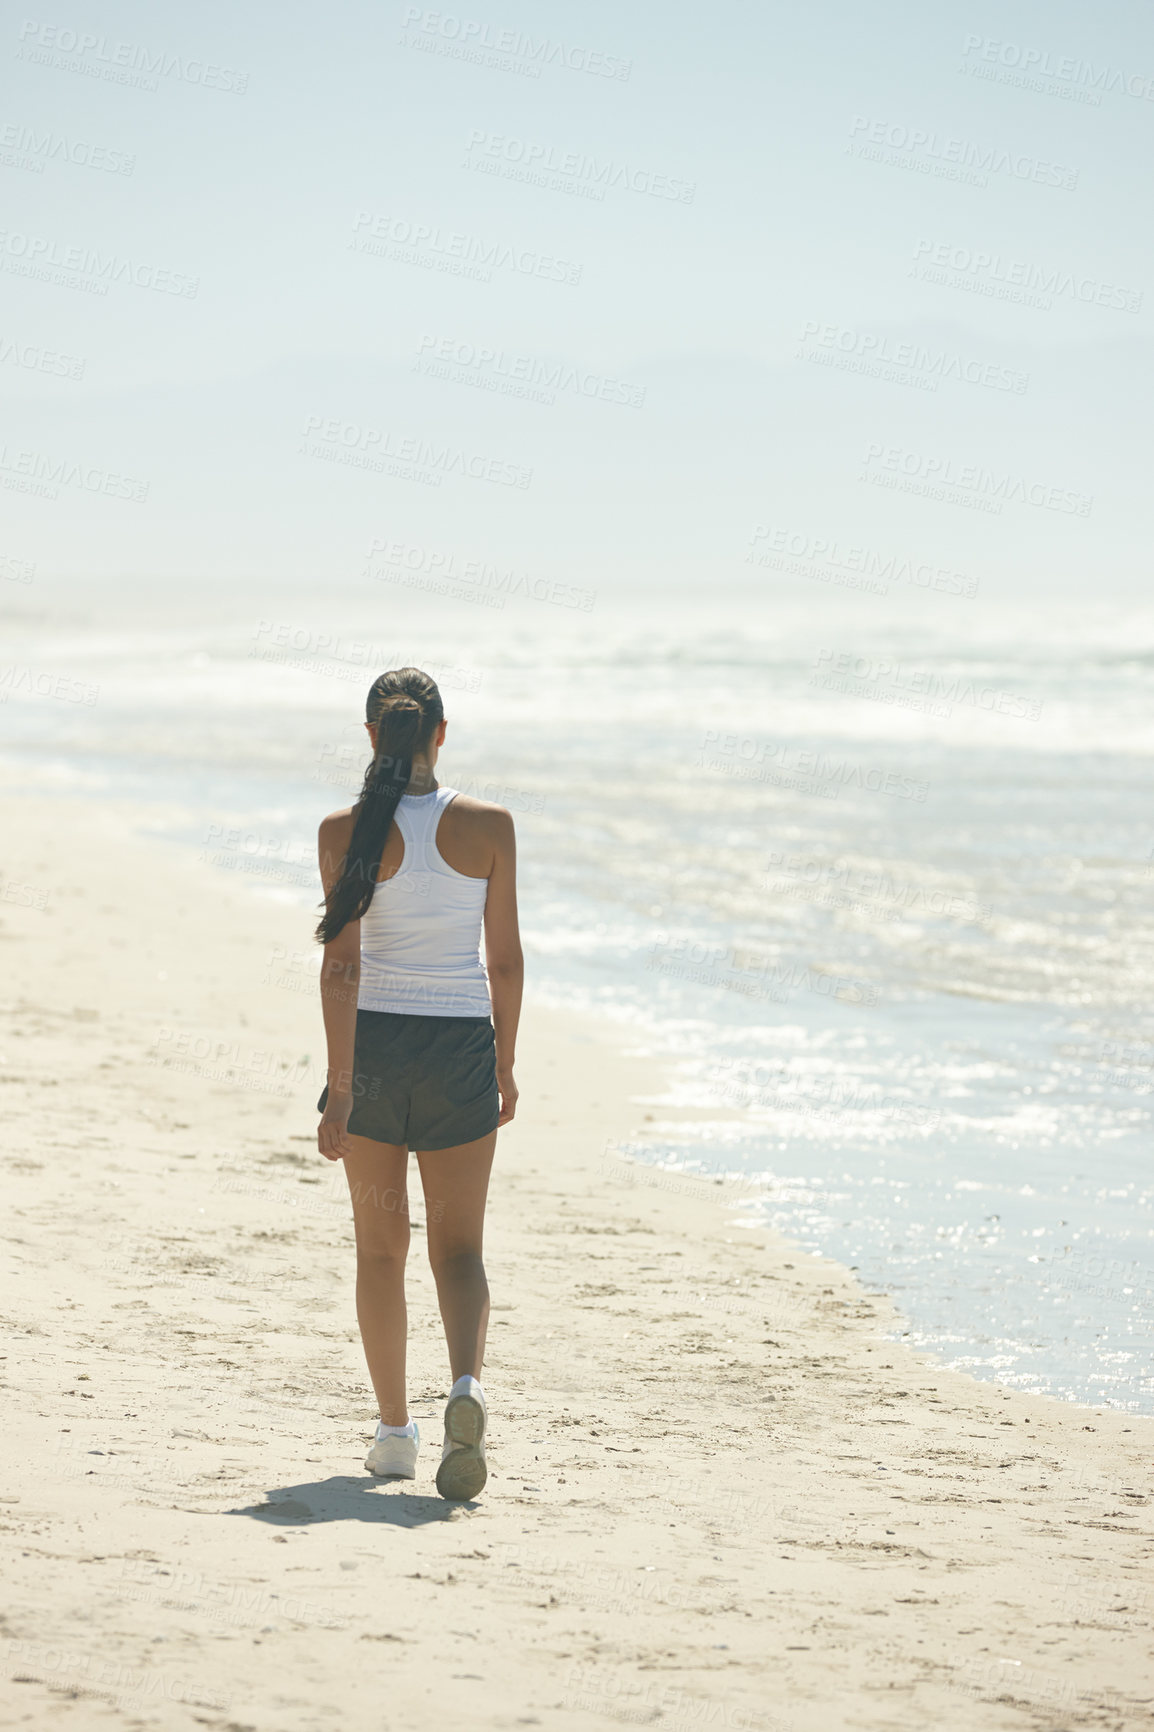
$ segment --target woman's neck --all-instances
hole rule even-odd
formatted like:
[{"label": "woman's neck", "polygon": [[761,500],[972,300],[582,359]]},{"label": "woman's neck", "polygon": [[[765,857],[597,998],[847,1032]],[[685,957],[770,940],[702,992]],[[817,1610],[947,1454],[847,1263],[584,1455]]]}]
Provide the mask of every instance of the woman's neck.
[{"label": "woman's neck", "polygon": [[415,758],[410,778],[405,790],[406,795],[419,797],[437,790],[438,784],[433,766],[422,760]]}]

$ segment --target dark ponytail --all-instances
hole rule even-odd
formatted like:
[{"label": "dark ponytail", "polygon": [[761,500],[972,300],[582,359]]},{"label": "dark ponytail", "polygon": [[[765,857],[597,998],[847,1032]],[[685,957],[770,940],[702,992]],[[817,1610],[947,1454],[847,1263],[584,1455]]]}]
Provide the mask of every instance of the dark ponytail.
[{"label": "dark ponytail", "polygon": [[444,714],[438,687],[428,675],[413,667],[383,673],[371,687],[366,704],[366,720],[377,728],[376,750],[353,811],[353,831],[340,874],[325,900],[325,911],[316,930],[316,939],[324,945],[333,941],[347,924],[362,917],[371,902],[382,852],[401,796],[406,792],[412,773],[414,756],[429,744]]}]

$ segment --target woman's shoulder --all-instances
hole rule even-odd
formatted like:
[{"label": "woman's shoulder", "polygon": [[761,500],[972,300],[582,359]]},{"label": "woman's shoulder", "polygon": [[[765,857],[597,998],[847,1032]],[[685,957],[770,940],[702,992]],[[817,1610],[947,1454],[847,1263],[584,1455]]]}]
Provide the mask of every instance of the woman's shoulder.
[{"label": "woman's shoulder", "polygon": [[497,861],[511,862],[515,856],[515,834],[512,814],[502,805],[457,792],[448,803],[438,830],[438,846],[450,865],[471,875],[488,876]]},{"label": "woman's shoulder", "polygon": [[351,832],[354,813],[351,807],[330,814],[320,821],[319,836],[322,841],[336,839],[346,832]]},{"label": "woman's shoulder", "polygon": [[513,825],[512,813],[506,807],[495,802],[483,800],[456,790],[446,812],[469,824],[471,828],[490,830],[495,834],[511,829]]}]

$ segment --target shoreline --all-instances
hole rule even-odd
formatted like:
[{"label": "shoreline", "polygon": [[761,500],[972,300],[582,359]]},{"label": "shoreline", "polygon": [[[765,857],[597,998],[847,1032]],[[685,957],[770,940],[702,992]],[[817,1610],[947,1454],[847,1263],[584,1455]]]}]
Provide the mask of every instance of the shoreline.
[{"label": "shoreline", "polygon": [[[1102,897],[1047,881],[1063,910],[1056,959],[1036,914],[1026,842],[996,920],[968,918],[994,911],[995,860],[961,855],[926,807],[925,861],[916,840],[866,843],[881,804],[901,828],[924,821],[916,803],[855,797],[846,812],[809,810],[803,853],[779,835],[765,880],[743,853],[697,904],[675,896],[656,925],[665,892],[636,901],[589,870],[587,830],[572,838],[584,870],[566,865],[569,843],[551,792],[542,813],[518,820],[531,983],[575,1008],[578,997],[599,1020],[615,1000],[636,1019],[619,1037],[674,1062],[680,1074],[651,1159],[776,1173],[760,1212],[779,1230],[853,1268],[903,1307],[918,1345],[982,1379],[1154,1416],[1154,1386],[1142,1372],[1154,1359],[1154,1243],[1133,1206],[1148,1198],[1149,1052],[1107,1069],[1139,1013],[1112,1005],[1129,982],[1140,1007],[1147,964],[1124,943]],[[205,853],[270,900],[313,902],[316,803],[347,804],[354,791],[334,785],[356,757],[322,678],[300,683],[304,713],[283,706],[297,686],[273,679],[246,741],[246,713],[226,707],[216,735],[179,773],[177,756],[200,731],[194,699],[202,679],[240,695],[245,641],[221,622],[178,647],[167,637],[173,692],[153,745],[141,761],[80,754],[75,779],[95,781],[94,765],[179,847]],[[851,878],[873,888],[860,909],[841,911],[781,894],[791,876],[827,878],[829,861],[852,861]],[[515,735],[499,755],[523,807],[551,783]],[[704,808],[755,818],[764,802],[693,770]],[[610,797],[613,828],[623,822],[620,870],[660,886],[667,868],[631,853],[640,835]],[[966,896],[895,927],[895,883],[903,896],[950,885]],[[727,1098],[743,1121],[709,1130],[676,1106]],[[825,741],[844,769],[893,766],[879,740],[858,749]],[[948,749],[942,771],[968,811],[968,756]],[[1142,894],[1132,869],[1118,861],[1106,871],[1125,907]],[[663,783],[651,838],[670,838],[678,801]],[[750,722],[737,748],[776,751],[775,731]],[[1117,785],[1140,795],[1145,776],[1119,759]],[[452,663],[485,659],[454,640],[437,648]],[[737,943],[736,909],[760,935],[757,948]],[[924,741],[906,767],[933,780]],[[725,960],[700,972],[680,959],[704,952]],[[90,750],[113,745],[99,712]],[[22,753],[11,773],[32,777],[32,754]],[[798,799],[784,796],[771,808],[801,816]],[[295,984],[306,999],[313,987],[296,960]],[[68,732],[64,717],[43,717],[50,733]],[[869,981],[873,1008],[850,1003]],[[71,749],[50,760],[63,779]],[[23,733],[36,718],[12,713]],[[238,739],[256,752],[237,761]],[[1092,825],[1078,846],[1093,852]]]},{"label": "shoreline", "polygon": [[63,1690],[111,1703],[109,1723],[146,1706],[156,1726],[379,1727],[382,1689],[399,1720],[461,1713],[481,1727],[534,1723],[589,1729],[617,1720],[826,1732],[833,1726],[990,1728],[1149,1724],[1154,1672],[1147,1650],[1151,1418],[1002,1389],[886,1337],[898,1312],[843,1266],[735,1217],[730,1184],[622,1159],[610,1150],[642,1143],[663,1083],[660,1061],[622,1052],[619,1028],[531,1008],[520,1043],[518,1119],[498,1139],[486,1254],[494,1300],[484,1377],[492,1411],[491,1484],[476,1505],[446,1506],[432,1488],[447,1367],[411,1189],[414,1242],[409,1268],[412,1409],[424,1436],[417,1482],[372,1481],[361,1466],[375,1415],[354,1318],[351,1220],[343,1175],[315,1152],[315,1076],[324,1046],[316,993],[274,983],[268,957],[309,950],[308,920],[156,838],[123,835],[129,804],[80,801],[62,826],[60,800],[4,793],[13,882],[44,897],[0,902],[10,981],[3,1040],[13,1191],[11,1455],[3,1516],[14,1548],[8,1654],[22,1705],[64,1716]]}]

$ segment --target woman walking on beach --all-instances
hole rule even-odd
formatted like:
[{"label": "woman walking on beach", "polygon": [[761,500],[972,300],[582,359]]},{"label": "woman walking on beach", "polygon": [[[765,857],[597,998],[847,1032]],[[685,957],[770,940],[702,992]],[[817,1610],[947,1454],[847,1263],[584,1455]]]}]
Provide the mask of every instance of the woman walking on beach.
[{"label": "woman walking on beach", "polygon": [[407,1410],[405,1264],[409,1241],[407,1153],[416,1151],[425,1201],[426,1235],[453,1375],[436,1489],[447,1499],[471,1499],[485,1485],[485,1401],[480,1379],[490,1304],[481,1250],[485,1204],[498,1127],[513,1119],[517,1096],[512,1070],[524,972],[516,909],[514,828],[510,812],[438,784],[434,771],[447,726],[434,680],[412,667],[381,674],[369,692],[365,715],[374,755],[356,804],[323,820],[318,843],[326,909],[316,932],[324,947],[321,982],[329,1080],[319,1102],[318,1149],[330,1160],[343,1159],[352,1199],[357,1257],[356,1313],[381,1419],[365,1465],[375,1474],[415,1478],[420,1435]]}]

